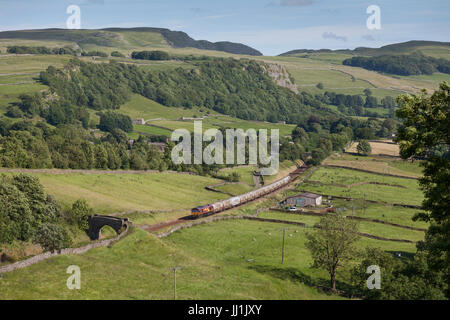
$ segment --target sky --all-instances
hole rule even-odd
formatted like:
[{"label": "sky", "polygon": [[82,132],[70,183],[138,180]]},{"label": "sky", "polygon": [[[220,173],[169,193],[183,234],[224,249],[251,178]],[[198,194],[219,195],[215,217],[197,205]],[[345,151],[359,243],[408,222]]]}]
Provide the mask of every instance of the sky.
[{"label": "sky", "polygon": [[[250,46],[267,55],[277,55],[290,50],[299,49],[353,49],[357,47],[378,47],[388,44],[414,40],[450,41],[450,0],[418,0],[414,1],[392,0],[372,0],[368,1],[346,0],[228,0],[224,1],[210,0],[44,0],[0,0],[0,31],[48,28],[67,28],[66,22],[69,16],[66,12],[68,5],[79,5],[81,12],[81,29],[93,29],[111,27],[160,27],[185,32],[197,40],[240,42]],[[366,22],[372,13],[366,13],[370,5],[377,5],[380,10],[380,29],[369,29]]]}]

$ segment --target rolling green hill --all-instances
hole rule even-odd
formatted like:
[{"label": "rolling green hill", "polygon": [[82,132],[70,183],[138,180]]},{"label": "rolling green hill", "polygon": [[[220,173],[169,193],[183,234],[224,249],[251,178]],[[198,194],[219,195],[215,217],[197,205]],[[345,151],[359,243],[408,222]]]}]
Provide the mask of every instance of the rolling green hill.
[{"label": "rolling green hill", "polygon": [[344,50],[336,50],[324,49],[318,50],[302,49],[292,50],[281,54],[278,56],[300,56],[306,54],[331,53],[352,55],[373,56],[392,54],[408,54],[415,51],[419,51],[426,55],[439,58],[446,58],[450,57],[450,42],[424,41],[409,41],[407,42],[399,43],[383,46],[379,48],[358,47],[353,50],[346,49]]},{"label": "rolling green hill", "polygon": [[195,40],[185,33],[180,31],[172,31],[168,29],[158,28],[109,28],[97,30],[79,30],[57,29],[25,30],[0,32],[0,39],[7,40],[24,40],[61,42],[65,44],[86,49],[92,46],[121,48],[126,49],[133,47],[139,48],[142,47],[164,48],[162,47],[185,48],[195,48],[203,50],[210,50],[221,51],[236,54],[243,54],[255,56],[262,55],[259,51],[242,44],[229,42],[226,41],[213,43],[205,40]]}]

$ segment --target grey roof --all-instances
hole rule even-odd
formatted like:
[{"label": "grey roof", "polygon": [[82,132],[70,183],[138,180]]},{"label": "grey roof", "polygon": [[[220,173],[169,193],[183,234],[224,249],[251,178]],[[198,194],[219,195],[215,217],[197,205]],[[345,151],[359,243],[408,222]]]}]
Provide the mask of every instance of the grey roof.
[{"label": "grey roof", "polygon": [[285,199],[285,200],[293,198],[302,197],[316,199],[320,197],[322,197],[322,195],[320,195],[308,192],[305,192],[303,193],[291,196]]}]

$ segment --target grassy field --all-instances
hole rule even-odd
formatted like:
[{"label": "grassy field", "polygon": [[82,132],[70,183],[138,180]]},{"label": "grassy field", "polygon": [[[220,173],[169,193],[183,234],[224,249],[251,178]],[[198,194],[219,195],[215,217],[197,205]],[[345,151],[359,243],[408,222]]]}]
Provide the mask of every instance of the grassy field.
[{"label": "grassy field", "polygon": [[[400,152],[399,145],[395,144],[379,142],[369,142],[372,149],[372,150],[371,154],[376,155],[386,155],[398,157]],[[357,148],[358,142],[355,142],[345,151],[353,153],[357,153]]]},{"label": "grassy field", "polygon": [[[358,224],[359,231],[365,233],[391,239],[404,239],[414,241],[424,240],[425,233],[421,231],[415,231],[392,226],[370,222],[360,221]],[[265,218],[280,219],[280,220],[301,222],[306,223],[307,227],[312,227],[320,221],[320,217],[302,215],[298,214],[292,214],[280,212],[272,211],[267,211],[259,214],[260,217]]]},{"label": "grassy field", "polygon": [[253,176],[253,172],[258,169],[256,166],[244,166],[246,167],[226,168],[222,169],[219,171],[219,175],[227,176],[232,174],[233,173],[238,173],[240,177],[240,181],[248,184],[249,185],[253,185],[254,183]]},{"label": "grassy field", "polygon": [[55,196],[58,201],[64,206],[70,206],[76,199],[85,198],[97,214],[106,214],[125,211],[138,210],[189,209],[200,203],[208,203],[218,199],[226,198],[226,195],[208,191],[203,187],[219,182],[219,180],[206,177],[171,173],[153,173],[108,175],[110,174],[49,174],[32,174],[38,177],[48,193]]},{"label": "grassy field", "polygon": [[377,156],[358,156],[347,154],[341,154],[337,155],[333,155],[327,158],[323,163],[325,165],[333,165],[372,171],[383,174],[393,174],[402,176],[419,178],[422,174],[422,169],[420,166],[420,161],[411,162],[406,160],[397,160],[389,157]]},{"label": "grassy field", "polygon": [[[77,256],[72,255],[56,257],[24,269],[5,274],[0,282],[0,299],[172,299],[173,277],[170,267],[177,266],[184,267],[177,274],[177,299],[336,299],[340,297],[323,294],[315,286],[329,285],[326,272],[311,268],[311,258],[305,246],[305,230],[301,228],[289,228],[287,234],[284,265],[280,260],[282,234],[281,229],[286,225],[246,221],[225,221],[195,227],[177,232],[166,238],[159,240],[141,230],[137,230],[120,242],[109,248],[99,248]],[[375,246],[388,250],[399,252],[414,252],[414,245],[386,242],[362,238],[358,243],[358,247]],[[66,285],[67,275],[66,270],[69,265],[79,265],[82,275],[81,290],[67,290]],[[338,277],[338,287],[346,288],[348,280],[348,275],[345,269]]]},{"label": "grassy field", "polygon": [[[172,299],[172,288],[173,274],[169,269],[174,266],[184,267],[177,274],[177,299],[340,299],[340,296],[324,294],[317,286],[328,286],[328,276],[325,271],[314,269],[309,251],[305,247],[305,232],[311,232],[320,218],[272,211],[259,212],[260,217],[307,223],[305,228],[291,225],[243,220],[234,220],[210,223],[179,231],[161,240],[139,229],[111,247],[94,249],[85,254],[56,257],[24,269],[5,274],[0,282],[0,299]],[[215,179],[183,175],[150,173],[141,175],[38,175],[49,193],[56,195],[58,200],[70,203],[74,194],[81,195],[97,208],[121,211],[113,205],[150,209],[173,208],[165,212],[142,214],[126,214],[136,225],[153,224],[173,219],[185,214],[184,210],[200,203],[209,203],[214,199],[228,196],[204,191],[202,186],[216,183]],[[417,210],[379,204],[365,203],[360,199],[349,201],[334,199],[331,203],[346,215],[352,214],[351,206],[355,206],[354,215],[413,227],[427,228],[427,223],[411,221]],[[364,221],[358,224],[361,232],[388,238],[416,241],[423,240],[424,232]],[[382,176],[362,173],[353,170],[320,168],[312,175],[311,180],[318,180],[324,183],[354,183]],[[408,203],[422,195],[416,190],[416,180],[386,177],[384,182],[406,186],[398,192],[389,191],[392,198],[387,198],[385,186],[377,186],[377,194],[381,194],[382,201],[401,202],[406,199]],[[408,257],[416,251],[415,244],[377,240],[361,237],[355,245],[360,251],[367,247],[378,247],[388,252],[401,252],[403,257]],[[284,196],[298,191],[293,189],[233,210],[227,214],[254,214],[258,208],[274,205]],[[67,290],[65,284],[68,276],[65,272],[69,265],[79,265],[82,273],[82,290]],[[343,268],[338,275],[338,288],[349,290],[349,271],[356,261]],[[228,174],[234,171],[241,173],[241,180],[249,179],[251,167],[225,169],[220,172]],[[282,228],[286,228],[285,261],[281,265]],[[324,193],[336,194],[343,191],[334,186],[324,185]],[[292,163],[285,162],[280,169],[280,174],[291,169]],[[368,191],[373,190],[373,185],[365,185]],[[304,189],[308,182],[297,187]],[[199,188],[191,188],[194,183]]]},{"label": "grassy field", "polygon": [[[254,58],[270,62],[277,63],[285,66],[295,80],[299,90],[307,91],[313,94],[322,93],[326,90],[344,94],[363,94],[364,89],[368,88],[372,91],[374,96],[380,99],[387,95],[395,97],[403,93],[419,93],[418,88],[425,88],[430,91],[437,89],[439,82],[445,79],[450,80],[450,75],[440,75],[422,79],[406,77],[400,77],[378,73],[360,68],[345,66],[339,63],[347,56],[339,53],[327,53],[321,54],[307,55],[303,57],[294,56],[284,57],[260,57]],[[323,83],[324,89],[320,91],[316,86],[319,82]]]},{"label": "grassy field", "polygon": [[138,125],[134,124],[133,127],[135,132],[138,133],[153,135],[160,135],[171,136],[172,131],[163,128],[150,125]]},{"label": "grassy field", "polygon": [[226,184],[224,185],[223,185],[215,187],[215,189],[220,191],[229,193],[233,195],[234,196],[240,195],[250,191],[254,189],[253,187],[247,184]]},{"label": "grassy field", "polygon": [[141,118],[145,120],[159,119],[172,120],[178,120],[182,117],[193,117],[195,116],[200,117],[205,115],[208,112],[215,115],[214,111],[204,108],[198,108],[188,109],[171,107],[167,107],[137,94],[133,94],[130,100],[120,107],[119,112],[127,115],[134,119]]},{"label": "grassy field", "polygon": [[[392,177],[355,171],[355,170],[336,168],[320,168],[313,173],[309,180],[299,186],[298,188],[317,193],[336,196],[349,197],[361,199],[366,193],[366,199],[381,202],[420,205],[423,199],[423,195],[419,188],[418,180]],[[335,185],[337,184],[349,186],[349,185],[362,182],[376,182],[379,184],[367,184],[357,185],[350,188]],[[321,182],[322,184],[313,183],[316,181]]]}]

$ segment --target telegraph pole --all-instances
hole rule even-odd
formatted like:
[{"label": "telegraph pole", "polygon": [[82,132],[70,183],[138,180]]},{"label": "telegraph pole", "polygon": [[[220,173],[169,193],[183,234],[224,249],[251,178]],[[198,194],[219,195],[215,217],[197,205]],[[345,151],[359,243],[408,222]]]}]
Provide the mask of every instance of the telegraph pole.
[{"label": "telegraph pole", "polygon": [[182,269],[182,267],[172,267],[174,268],[170,268],[174,271],[174,300],[176,300],[176,274],[177,270]]},{"label": "telegraph pole", "polygon": [[354,216],[354,198],[352,198],[352,219]]},{"label": "telegraph pole", "polygon": [[376,177],[374,180],[374,200],[376,200]]},{"label": "telegraph pole", "polygon": [[282,263],[281,261],[282,265],[284,263],[284,259],[285,245],[285,234],[286,228],[281,229],[283,230],[283,237],[282,252]]},{"label": "telegraph pole", "polygon": [[365,206],[366,200],[366,193],[364,193],[364,200],[363,204],[364,214],[365,216],[366,210],[366,204]]}]

